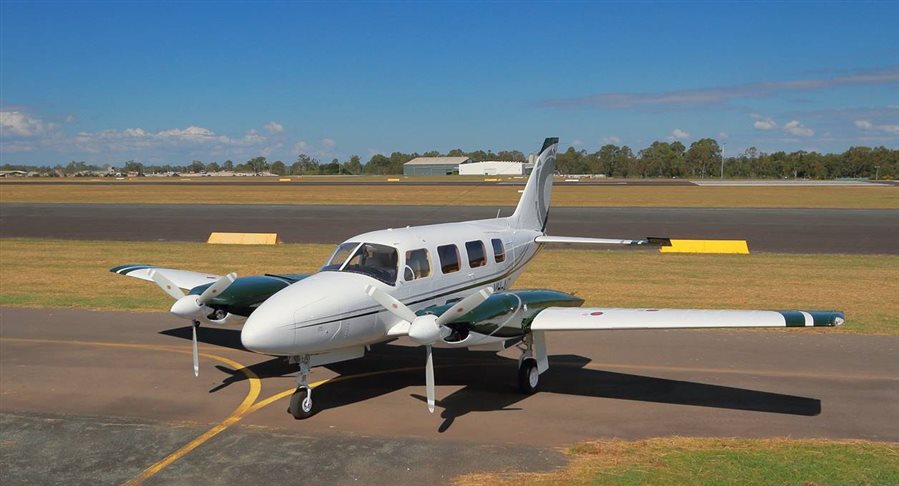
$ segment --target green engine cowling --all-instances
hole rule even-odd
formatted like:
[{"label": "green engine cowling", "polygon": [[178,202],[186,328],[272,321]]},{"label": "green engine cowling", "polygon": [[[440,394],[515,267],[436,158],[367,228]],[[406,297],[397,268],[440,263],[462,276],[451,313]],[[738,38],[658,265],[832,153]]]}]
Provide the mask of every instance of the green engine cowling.
[{"label": "green engine cowling", "polygon": [[[307,277],[309,275],[295,274],[288,274],[282,275],[267,274],[260,276],[239,277],[223,292],[208,302],[207,306],[215,310],[208,318],[212,321],[224,320],[228,314],[244,317],[248,317],[259,305],[275,293],[288,286]],[[188,294],[199,295],[211,285],[211,283],[192,288]]]},{"label": "green engine cowling", "polygon": [[[498,338],[513,338],[520,337],[527,333],[528,327],[536,314],[547,307],[580,307],[584,301],[578,297],[562,292],[551,290],[514,290],[495,293],[478,306],[447,324],[454,332],[444,340],[450,343],[465,340],[471,332]],[[452,303],[421,309],[417,314],[421,315],[428,314],[440,315],[451,307]]]}]

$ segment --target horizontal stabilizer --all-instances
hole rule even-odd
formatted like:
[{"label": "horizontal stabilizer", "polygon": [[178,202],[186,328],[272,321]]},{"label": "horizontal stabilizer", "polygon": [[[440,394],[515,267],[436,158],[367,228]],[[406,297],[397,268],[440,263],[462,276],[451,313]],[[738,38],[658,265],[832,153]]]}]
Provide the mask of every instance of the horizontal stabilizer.
[{"label": "horizontal stabilizer", "polygon": [[800,327],[829,327],[842,325],[845,318],[844,313],[837,311],[793,311],[658,309],[590,308],[550,307],[538,313],[533,320],[530,327],[531,331],[654,329],[723,328]]},{"label": "horizontal stabilizer", "polygon": [[155,270],[155,272],[163,275],[180,288],[189,290],[199,286],[209,284],[222,277],[217,275],[190,271],[156,267],[151,265],[132,264],[119,266],[110,269],[111,272],[148,281],[154,281],[149,272]]},{"label": "horizontal stabilizer", "polygon": [[631,239],[618,239],[598,238],[578,237],[556,236],[543,235],[535,238],[535,242],[540,243],[584,244],[613,245],[639,245],[662,246],[670,246],[671,242],[668,238],[648,237],[649,238],[635,240]]}]

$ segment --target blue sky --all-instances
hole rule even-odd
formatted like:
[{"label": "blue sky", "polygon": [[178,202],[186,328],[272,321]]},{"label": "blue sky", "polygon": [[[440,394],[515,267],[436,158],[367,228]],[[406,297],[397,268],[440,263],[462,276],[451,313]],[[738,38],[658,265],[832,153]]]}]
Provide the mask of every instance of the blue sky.
[{"label": "blue sky", "polygon": [[241,161],[259,155],[292,162],[300,151],[324,159],[400,151],[503,149],[536,150],[545,136],[559,136],[564,144],[593,151],[605,143],[627,144],[636,151],[655,140],[717,138],[731,155],[754,145],[763,151],[794,150],[842,151],[853,145],[899,145],[899,2],[669,2],[487,3],[439,2],[222,3],[206,2],[10,2],[0,2],[0,155],[3,163],[116,162],[132,159],[146,162]]}]

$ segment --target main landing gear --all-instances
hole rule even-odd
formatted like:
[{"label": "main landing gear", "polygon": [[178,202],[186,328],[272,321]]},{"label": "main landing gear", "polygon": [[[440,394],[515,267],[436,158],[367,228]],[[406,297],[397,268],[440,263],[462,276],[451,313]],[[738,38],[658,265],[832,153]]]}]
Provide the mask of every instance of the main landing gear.
[{"label": "main landing gear", "polygon": [[538,368],[538,363],[534,356],[534,339],[533,334],[527,334],[524,338],[519,346],[522,353],[519,359],[518,376],[518,388],[521,393],[529,395],[534,393],[538,390],[540,372]]},{"label": "main landing gear", "polygon": [[312,389],[308,384],[308,376],[310,368],[309,363],[311,358],[307,355],[294,357],[290,360],[298,363],[301,368],[296,380],[297,386],[296,391],[292,394],[288,411],[295,419],[304,419],[309,417],[314,414],[312,398]]}]

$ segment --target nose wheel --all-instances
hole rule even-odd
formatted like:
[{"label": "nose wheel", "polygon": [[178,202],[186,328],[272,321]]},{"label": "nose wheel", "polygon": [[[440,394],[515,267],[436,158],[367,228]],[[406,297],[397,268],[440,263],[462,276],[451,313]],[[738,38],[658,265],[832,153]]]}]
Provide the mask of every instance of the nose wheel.
[{"label": "nose wheel", "polygon": [[312,389],[308,384],[308,376],[310,368],[309,363],[311,358],[307,355],[297,357],[296,360],[300,366],[300,371],[296,378],[297,386],[296,391],[292,394],[288,411],[295,419],[304,419],[313,415],[314,411],[312,399]]}]

